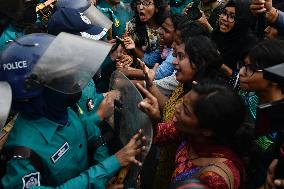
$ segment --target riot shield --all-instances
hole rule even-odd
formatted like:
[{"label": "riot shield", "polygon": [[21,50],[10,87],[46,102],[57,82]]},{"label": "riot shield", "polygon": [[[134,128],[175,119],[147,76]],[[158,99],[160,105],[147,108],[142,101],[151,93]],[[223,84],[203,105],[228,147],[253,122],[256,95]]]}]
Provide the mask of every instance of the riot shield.
[{"label": "riot shield", "polygon": [[12,99],[12,92],[10,86],[7,82],[0,82],[0,96],[1,94],[0,103],[0,131],[2,131],[2,129],[4,126],[8,117],[10,110]]},{"label": "riot shield", "polygon": [[57,91],[68,94],[75,93],[81,91],[84,87],[91,79],[97,71],[101,65],[108,54],[111,48],[111,44],[101,41],[96,41],[84,38],[74,35],[66,33],[60,33],[52,42],[34,67],[30,76],[29,79],[33,80],[45,85],[45,86]]},{"label": "riot shield", "polygon": [[[114,71],[111,77],[110,84],[110,90],[118,90],[120,93],[120,97],[115,103],[114,121],[115,125],[114,126],[116,131],[118,131],[119,137],[123,145],[126,145],[132,137],[132,136],[136,134],[139,129],[142,129],[145,137],[146,135],[146,151],[142,153],[140,157],[136,157],[139,161],[143,162],[148,153],[151,146],[153,134],[152,123],[148,116],[138,108],[138,103],[142,101],[143,99],[140,93],[128,78],[124,74],[119,71]],[[138,175],[140,171],[140,167],[136,166],[132,166],[129,170],[126,178],[124,184],[126,188],[136,188],[136,180]]]},{"label": "riot shield", "polygon": [[107,17],[93,5],[90,1],[91,0],[57,0],[56,6],[59,7],[64,7],[76,9],[83,12],[84,15],[87,16],[93,25],[97,25],[108,30],[110,29],[112,25],[112,21]]}]

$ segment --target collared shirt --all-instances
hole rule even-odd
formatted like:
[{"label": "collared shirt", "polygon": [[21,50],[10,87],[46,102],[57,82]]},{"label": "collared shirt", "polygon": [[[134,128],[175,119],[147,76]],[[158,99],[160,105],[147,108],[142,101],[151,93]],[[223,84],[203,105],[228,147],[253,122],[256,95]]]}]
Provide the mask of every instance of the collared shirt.
[{"label": "collared shirt", "polygon": [[10,40],[14,40],[24,35],[24,32],[16,30],[12,25],[9,25],[4,31],[1,36],[0,39],[0,54],[2,53],[8,44]]},{"label": "collared shirt", "polygon": [[111,5],[104,0],[101,0],[97,8],[113,22],[112,29],[112,38],[116,38],[114,37],[117,36],[121,37],[124,32],[125,32],[126,24],[130,19],[132,17],[132,13],[127,7],[127,5],[122,2],[120,2],[120,4],[113,6],[115,7],[111,7]]},{"label": "collared shirt", "polygon": [[[60,186],[60,188],[79,188],[83,189],[92,188],[104,188],[106,183],[119,170],[120,165],[116,157],[112,156],[104,160],[98,157],[99,162],[97,165],[89,167],[87,157],[87,143],[89,138],[98,135],[96,128],[89,122],[82,123],[76,114],[70,108],[68,111],[69,123],[64,126],[51,121],[43,117],[37,120],[29,120],[25,119],[20,115],[18,116],[13,129],[10,134],[5,147],[6,149],[10,149],[16,146],[23,146],[29,148],[38,155],[43,165],[44,169],[43,173],[36,169],[28,159],[23,159],[19,157],[12,158],[7,164],[7,170],[5,176],[2,178],[1,183],[4,189],[9,188],[13,189],[20,188],[28,188],[27,186],[33,184],[32,186],[49,186],[55,187]],[[94,161],[96,156],[94,155]]]}]

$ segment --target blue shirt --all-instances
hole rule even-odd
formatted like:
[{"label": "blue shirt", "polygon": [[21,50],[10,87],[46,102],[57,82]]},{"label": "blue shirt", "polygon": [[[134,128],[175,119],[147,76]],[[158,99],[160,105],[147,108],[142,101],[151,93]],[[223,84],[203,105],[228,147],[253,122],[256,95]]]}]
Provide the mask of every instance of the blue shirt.
[{"label": "blue shirt", "polygon": [[173,62],[175,58],[174,56],[173,58],[172,52],[173,54],[173,49],[171,49],[168,55],[164,61],[160,64],[156,71],[155,80],[158,80],[171,75],[174,71],[174,67]]}]

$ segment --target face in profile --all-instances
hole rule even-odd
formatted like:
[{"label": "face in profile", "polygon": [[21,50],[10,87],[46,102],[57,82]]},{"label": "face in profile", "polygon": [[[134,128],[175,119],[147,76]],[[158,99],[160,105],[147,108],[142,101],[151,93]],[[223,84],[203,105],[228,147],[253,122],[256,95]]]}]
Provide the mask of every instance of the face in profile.
[{"label": "face in profile", "polygon": [[194,64],[190,63],[190,58],[186,52],[185,51],[185,45],[184,43],[180,45],[177,45],[176,48],[176,58],[173,62],[176,72],[176,80],[182,83],[185,83],[193,80],[193,78],[196,73],[196,67]]},{"label": "face in profile", "polygon": [[256,91],[254,92],[266,90],[270,84],[270,82],[269,81],[264,79],[263,76],[263,71],[260,69],[254,67],[251,62],[249,57],[247,56],[244,60],[244,62],[240,69],[239,73],[240,75],[240,86],[242,90],[247,91]]},{"label": "face in profile", "polygon": [[220,30],[222,33],[226,33],[231,31],[235,25],[236,14],[236,10],[235,7],[226,7],[221,13],[219,17],[219,26]]},{"label": "face in profile", "polygon": [[172,18],[167,18],[162,25],[160,31],[160,43],[169,47],[172,45],[174,37],[175,30],[174,25],[171,19]]}]

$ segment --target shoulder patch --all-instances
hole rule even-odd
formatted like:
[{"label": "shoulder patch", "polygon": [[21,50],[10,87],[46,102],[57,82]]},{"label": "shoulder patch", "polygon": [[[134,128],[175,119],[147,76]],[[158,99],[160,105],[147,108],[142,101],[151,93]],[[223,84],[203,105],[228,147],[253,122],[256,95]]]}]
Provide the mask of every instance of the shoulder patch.
[{"label": "shoulder patch", "polygon": [[40,172],[33,172],[35,173],[31,173],[22,177],[23,187],[22,189],[28,189],[35,186],[40,186]]}]

